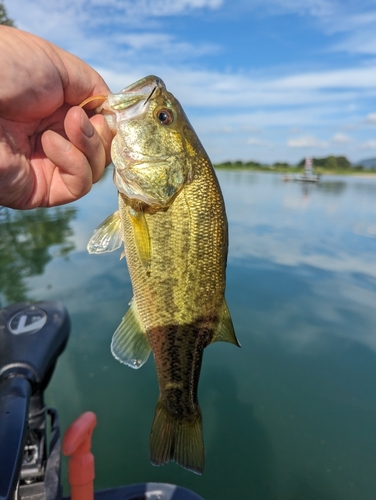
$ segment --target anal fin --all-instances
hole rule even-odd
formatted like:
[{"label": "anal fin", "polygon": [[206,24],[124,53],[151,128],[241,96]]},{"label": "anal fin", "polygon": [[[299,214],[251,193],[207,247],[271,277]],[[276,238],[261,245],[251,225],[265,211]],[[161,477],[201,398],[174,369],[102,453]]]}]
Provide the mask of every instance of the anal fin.
[{"label": "anal fin", "polygon": [[220,319],[217,327],[215,331],[211,342],[222,341],[228,342],[233,344],[241,348],[241,346],[236,337],[230,313],[225,299],[224,298],[220,314]]},{"label": "anal fin", "polygon": [[151,348],[145,332],[142,327],[134,300],[131,300],[130,307],[119,326],[113,335],[111,345],[111,351],[114,357],[119,361],[135,369],[140,368],[147,360],[151,351]]}]

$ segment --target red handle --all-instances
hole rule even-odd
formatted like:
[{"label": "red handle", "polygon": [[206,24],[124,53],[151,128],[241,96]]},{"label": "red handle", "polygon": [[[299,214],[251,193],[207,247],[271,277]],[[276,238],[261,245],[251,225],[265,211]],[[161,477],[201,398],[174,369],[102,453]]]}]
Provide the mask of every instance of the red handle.
[{"label": "red handle", "polygon": [[95,476],[94,465],[94,457],[90,451],[91,447],[91,439],[93,430],[96,425],[97,421],[96,415],[92,412],[86,412],[76,419],[69,427],[66,431],[63,439],[62,448],[63,455],[71,456],[68,465],[68,477],[71,489],[71,500],[94,500],[94,488],[93,481]]}]

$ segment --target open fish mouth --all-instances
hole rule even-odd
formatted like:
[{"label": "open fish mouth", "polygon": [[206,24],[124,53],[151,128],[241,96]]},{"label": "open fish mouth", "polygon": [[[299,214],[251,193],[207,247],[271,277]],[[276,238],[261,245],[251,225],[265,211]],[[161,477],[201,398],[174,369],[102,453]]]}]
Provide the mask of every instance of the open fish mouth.
[{"label": "open fish mouth", "polygon": [[148,96],[154,92],[156,88],[166,88],[166,87],[162,79],[154,75],[150,75],[141,79],[134,83],[126,87],[118,93],[121,94],[130,94],[141,95],[143,96],[148,95]]},{"label": "open fish mouth", "polygon": [[[96,111],[104,114],[112,129],[116,122],[138,118],[142,118],[148,110],[148,103],[155,92],[159,89],[166,89],[164,82],[158,76],[150,75],[126,87],[118,93],[108,95],[107,99]],[[108,116],[109,112],[112,116]]]}]

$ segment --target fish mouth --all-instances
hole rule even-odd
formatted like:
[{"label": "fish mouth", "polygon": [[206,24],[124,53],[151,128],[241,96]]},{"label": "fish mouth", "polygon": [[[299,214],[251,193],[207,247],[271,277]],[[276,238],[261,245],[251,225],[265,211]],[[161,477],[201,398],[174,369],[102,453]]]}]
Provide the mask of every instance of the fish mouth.
[{"label": "fish mouth", "polygon": [[108,95],[106,100],[96,111],[103,114],[107,120],[111,128],[115,131],[116,123],[126,120],[141,118],[145,115],[148,109],[148,104],[155,93],[158,89],[167,89],[162,79],[154,75],[150,75],[141,79],[134,83],[126,87],[118,93]]},{"label": "fish mouth", "polygon": [[126,87],[118,93],[121,94],[133,94],[142,96],[149,95],[149,99],[151,94],[155,92],[156,88],[162,88],[167,89],[162,79],[154,75],[149,75]]}]

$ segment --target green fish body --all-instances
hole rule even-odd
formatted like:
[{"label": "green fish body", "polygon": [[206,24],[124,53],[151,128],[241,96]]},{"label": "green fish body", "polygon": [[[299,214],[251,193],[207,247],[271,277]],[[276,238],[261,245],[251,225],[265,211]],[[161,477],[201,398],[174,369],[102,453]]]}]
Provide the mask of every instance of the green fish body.
[{"label": "green fish body", "polygon": [[114,357],[134,368],[139,368],[153,351],[157,371],[160,393],[150,437],[150,459],[153,464],[162,465],[172,460],[197,473],[202,473],[204,466],[204,449],[202,433],[202,419],[197,397],[198,384],[204,348],[212,342],[222,340],[238,344],[224,296],[228,241],[227,222],[223,198],[213,168],[207,155],[178,102],[157,77],[150,76],[108,98],[100,111],[108,115],[116,134],[112,146],[112,157],[115,167],[114,180],[119,192],[119,210],[105,221],[97,230],[88,245],[89,253],[99,253],[115,249],[123,242],[134,294],[129,310],[114,334],[111,346]]}]

